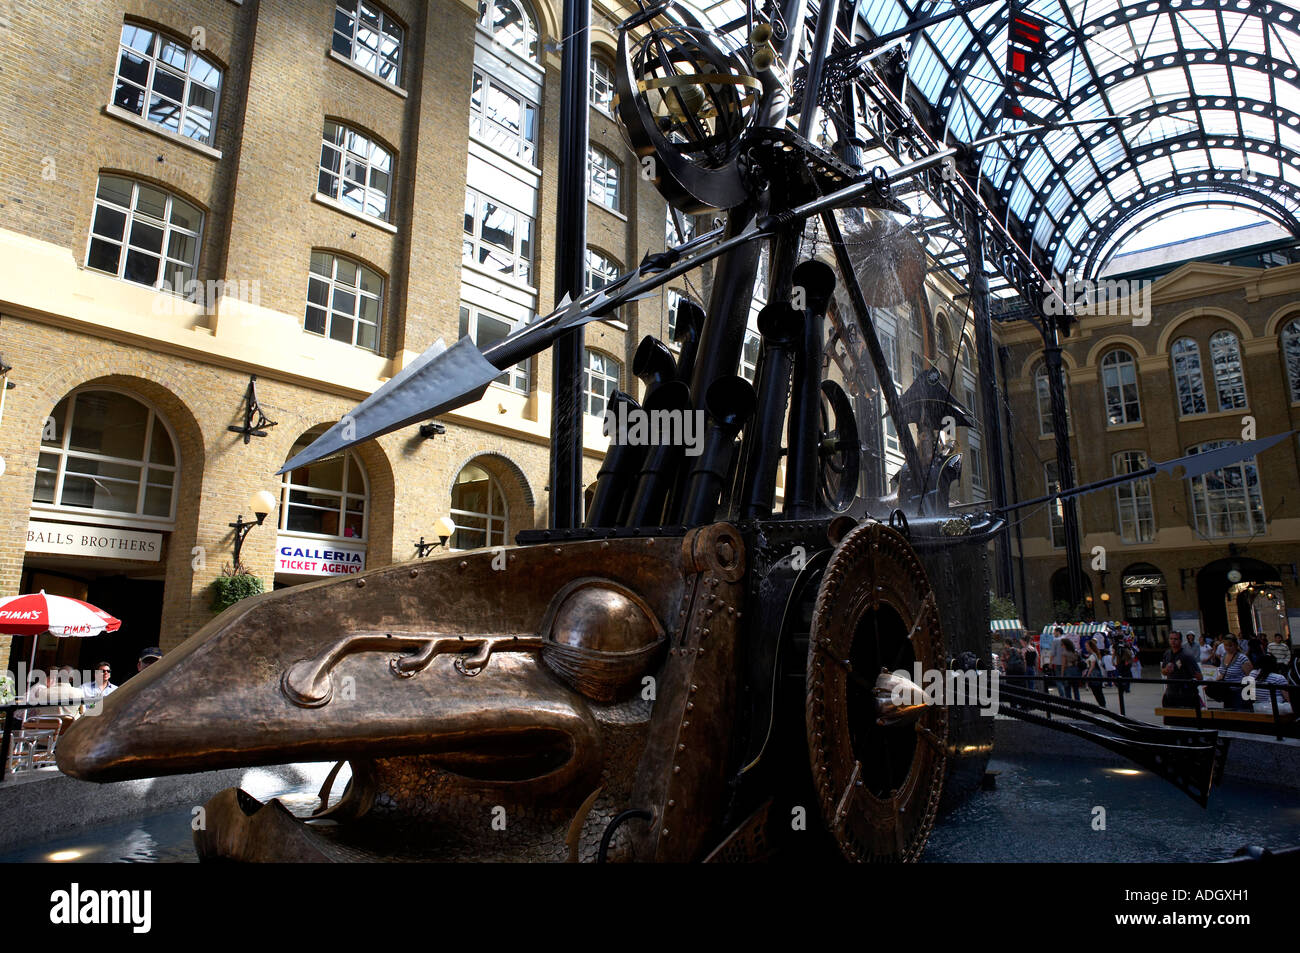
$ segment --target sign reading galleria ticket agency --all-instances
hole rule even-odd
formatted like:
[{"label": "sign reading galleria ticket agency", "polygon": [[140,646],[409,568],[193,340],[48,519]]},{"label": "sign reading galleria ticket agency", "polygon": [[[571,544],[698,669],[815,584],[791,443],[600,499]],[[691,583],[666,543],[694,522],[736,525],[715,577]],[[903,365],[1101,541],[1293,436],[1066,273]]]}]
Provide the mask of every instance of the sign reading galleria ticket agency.
[{"label": "sign reading galleria ticket agency", "polygon": [[28,525],[26,551],[32,552],[54,553],[64,555],[113,557],[145,561],[158,561],[161,555],[162,533],[134,531],[111,527],[87,526],[31,520]]},{"label": "sign reading galleria ticket agency", "polygon": [[329,542],[286,536],[277,536],[277,573],[295,575],[318,575],[323,576],[359,573],[365,568],[365,546],[356,547],[336,542]]}]

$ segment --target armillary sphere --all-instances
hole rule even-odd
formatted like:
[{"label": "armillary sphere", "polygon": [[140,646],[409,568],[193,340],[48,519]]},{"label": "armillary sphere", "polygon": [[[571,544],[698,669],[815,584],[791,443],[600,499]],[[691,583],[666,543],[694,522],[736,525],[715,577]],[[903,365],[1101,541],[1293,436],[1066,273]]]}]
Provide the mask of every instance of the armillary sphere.
[{"label": "armillary sphere", "polygon": [[819,443],[820,471],[820,484],[823,501],[833,512],[842,513],[853,503],[857,493],[860,467],[861,447],[851,401],[843,389],[837,382],[828,379],[821,382],[820,423],[821,435]]},{"label": "armillary sphere", "polygon": [[910,674],[918,661],[923,671],[944,671],[946,655],[934,594],[916,554],[903,535],[881,523],[865,523],[850,532],[830,558],[815,605],[807,671],[806,727],[813,777],[824,821],[846,859],[857,862],[916,860],[922,852],[937,813],[946,763],[948,720],[943,704],[916,704],[898,709],[876,691],[878,675],[902,669]]}]

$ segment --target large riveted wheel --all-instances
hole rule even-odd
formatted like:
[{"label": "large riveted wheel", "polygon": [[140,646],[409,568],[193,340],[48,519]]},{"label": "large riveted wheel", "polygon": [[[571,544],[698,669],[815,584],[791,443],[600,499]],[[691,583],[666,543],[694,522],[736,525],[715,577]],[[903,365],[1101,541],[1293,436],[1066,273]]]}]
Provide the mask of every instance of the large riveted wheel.
[{"label": "large riveted wheel", "polygon": [[946,658],[936,601],[923,568],[903,534],[880,523],[866,523],[851,531],[832,555],[821,584],[814,611],[807,670],[806,726],[813,778],[823,819],[846,859],[858,862],[916,861],[932,829],[942,791],[948,729],[947,713],[942,704],[927,705],[908,719],[880,725],[874,687],[881,670],[913,672],[918,661],[922,671],[944,671]]}]

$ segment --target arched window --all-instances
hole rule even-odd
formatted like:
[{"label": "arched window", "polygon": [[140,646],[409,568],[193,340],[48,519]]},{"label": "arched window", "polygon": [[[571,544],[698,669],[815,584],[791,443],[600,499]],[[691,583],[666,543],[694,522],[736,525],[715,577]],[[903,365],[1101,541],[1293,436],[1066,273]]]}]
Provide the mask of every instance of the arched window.
[{"label": "arched window", "polygon": [[318,182],[318,192],[360,213],[387,221],[389,207],[392,165],[392,156],[387,150],[355,130],[328,119],[324,125],[322,149]]},{"label": "arched window", "polygon": [[960,362],[963,369],[972,374],[974,373],[973,357],[974,353],[974,347],[969,337],[963,337],[961,341]]},{"label": "arched window", "polygon": [[1227,330],[1222,330],[1211,336],[1209,344],[1220,411],[1243,409],[1247,406],[1246,393],[1239,344],[1236,335]]},{"label": "arched window", "polygon": [[307,331],[370,350],[377,350],[383,299],[383,279],[376,272],[357,262],[322,251],[312,251],[310,260],[309,289],[303,325]]},{"label": "arched window", "polygon": [[478,24],[491,34],[494,42],[529,60],[538,62],[538,35],[533,16],[526,6],[517,0],[478,0]]},{"label": "arched window", "polygon": [[590,95],[590,105],[608,114],[612,113],[612,100],[616,91],[616,85],[613,67],[603,59],[592,54],[590,61],[589,85]]},{"label": "arched window", "polygon": [[530,286],[532,282],[532,254],[534,230],[534,220],[529,216],[505,205],[494,195],[467,188],[464,210],[463,229],[462,261],[508,278],[517,279]]},{"label": "arched window", "polygon": [[192,298],[204,215],[195,206],[155,186],[116,175],[100,174],[86,261],[87,267],[109,273],[125,280],[185,295]]},{"label": "arched window", "polygon": [[1114,349],[1107,353],[1101,361],[1103,386],[1105,395],[1105,409],[1109,426],[1140,422],[1141,416],[1135,360],[1130,353],[1122,349]]},{"label": "arched window", "polygon": [[[340,539],[365,540],[367,536],[369,486],[366,471],[354,453],[345,451],[287,473],[282,476],[279,530],[292,533]],[[297,439],[286,459],[290,459],[310,445],[326,428],[322,426],[308,431]]]},{"label": "arched window", "polygon": [[1300,402],[1300,319],[1293,319],[1284,328],[1281,335],[1281,342],[1283,355],[1290,391],[1290,398],[1292,402]]},{"label": "arched window", "polygon": [[586,251],[585,260],[585,290],[589,292],[607,286],[617,279],[621,271],[622,267],[617,261],[607,256],[598,250],[589,246]]},{"label": "arched window", "polygon": [[59,402],[43,428],[33,499],[34,506],[169,520],[175,517],[178,464],[174,440],[165,422],[151,408],[132,396],[113,390],[87,389],[74,391]]},{"label": "arched window", "polygon": [[951,356],[952,350],[952,336],[947,317],[941,314],[936,316],[936,367]]},{"label": "arched window", "polygon": [[184,42],[173,40],[154,31],[128,22],[123,24],[113,99],[114,106],[128,111],[155,125],[205,144],[211,145],[213,120],[216,114],[222,75],[219,68]]},{"label": "arched window", "polygon": [[496,479],[484,469],[472,463],[464,467],[458,475],[452,489],[450,515],[457,528],[449,543],[449,549],[462,550],[502,545],[506,543],[508,528],[508,514],[504,496]]},{"label": "arched window", "polygon": [[615,359],[599,351],[586,347],[584,358],[584,408],[587,414],[598,417],[603,416],[609,400],[620,384],[621,364]]},{"label": "arched window", "polygon": [[1175,341],[1170,350],[1181,415],[1185,416],[1206,413],[1207,407],[1201,363],[1198,344],[1192,338],[1184,337]]},{"label": "arched window", "polygon": [[[1051,436],[1054,432],[1049,381],[1046,363],[1039,363],[1034,376],[1040,436]],[[1072,422],[1070,412],[1068,379],[1063,371],[1063,391],[1067,428],[1067,432],[1072,432]]]},{"label": "arched window", "polygon": [[[1256,459],[1252,457],[1245,461],[1238,462],[1190,479],[1194,516],[1196,529],[1203,535],[1209,537],[1252,536],[1266,527]],[[1190,455],[1237,444],[1237,440],[1207,442],[1187,449]]]},{"label": "arched window", "polygon": [[332,41],[332,50],[391,85],[400,85],[404,30],[387,12],[368,0],[337,0]]}]

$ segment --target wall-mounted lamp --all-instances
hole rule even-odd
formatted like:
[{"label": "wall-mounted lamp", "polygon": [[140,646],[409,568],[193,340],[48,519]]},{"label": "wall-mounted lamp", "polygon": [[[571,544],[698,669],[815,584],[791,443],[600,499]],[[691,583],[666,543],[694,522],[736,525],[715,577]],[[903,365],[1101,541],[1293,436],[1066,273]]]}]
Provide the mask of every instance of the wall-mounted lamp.
[{"label": "wall-mounted lamp", "polygon": [[445,425],[436,421],[432,421],[419,426],[419,433],[420,437],[427,439],[441,435],[445,435],[446,431]]},{"label": "wall-mounted lamp", "polygon": [[256,390],[256,375],[250,375],[250,379],[245,396],[245,404],[244,421],[242,426],[229,425],[227,430],[243,435],[245,445],[249,444],[252,436],[267,437],[265,428],[274,427],[278,423],[266,417],[258,401]]},{"label": "wall-mounted lamp", "polygon": [[234,566],[236,571],[240,571],[241,563],[241,552],[244,539],[253,527],[262,525],[266,517],[274,508],[276,504],[276,497],[267,490],[261,490],[254,493],[250,499],[248,505],[254,511],[255,521],[244,521],[241,513],[235,522],[228,524],[234,531]]},{"label": "wall-mounted lamp", "polygon": [[440,546],[445,547],[449,538],[456,532],[456,524],[448,517],[442,517],[435,523],[435,530],[438,536],[438,542],[426,542],[423,535],[415,545],[419,558],[423,558]]}]

